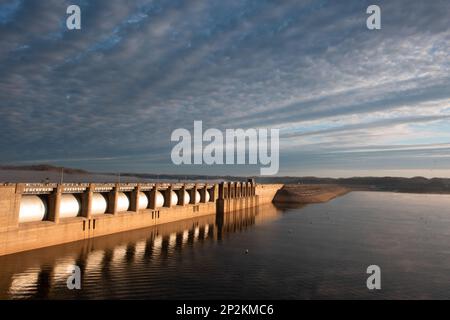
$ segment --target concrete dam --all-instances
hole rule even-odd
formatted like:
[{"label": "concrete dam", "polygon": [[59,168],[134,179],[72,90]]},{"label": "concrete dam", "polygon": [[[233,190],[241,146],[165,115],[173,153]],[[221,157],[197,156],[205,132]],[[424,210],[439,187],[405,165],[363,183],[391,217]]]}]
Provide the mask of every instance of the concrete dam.
[{"label": "concrete dam", "polygon": [[160,184],[156,183],[78,184],[10,184],[0,185],[0,256],[30,250],[137,229],[213,214],[220,215],[271,202],[282,185],[262,185],[250,180],[246,182],[223,182],[218,184],[202,183],[195,183]]}]

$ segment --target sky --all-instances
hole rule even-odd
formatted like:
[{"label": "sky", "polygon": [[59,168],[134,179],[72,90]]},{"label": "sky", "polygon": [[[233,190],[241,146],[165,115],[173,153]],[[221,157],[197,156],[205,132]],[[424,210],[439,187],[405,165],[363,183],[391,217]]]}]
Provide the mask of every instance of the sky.
[{"label": "sky", "polygon": [[[0,0],[0,163],[22,165],[45,163],[105,172],[133,172],[198,174],[258,175],[260,166],[230,165],[173,165],[170,157],[172,148],[171,133],[177,128],[192,130],[194,121],[203,121],[203,128],[231,129],[266,128],[280,129],[280,169],[278,175],[335,177],[364,176],[403,176],[450,177],[450,0],[423,1],[409,0],[390,1],[252,0],[126,0],[103,1],[73,0]],[[72,4],[80,5],[82,29],[69,31],[66,26],[66,8]],[[371,3],[381,6],[381,30],[367,30],[367,8]]]}]

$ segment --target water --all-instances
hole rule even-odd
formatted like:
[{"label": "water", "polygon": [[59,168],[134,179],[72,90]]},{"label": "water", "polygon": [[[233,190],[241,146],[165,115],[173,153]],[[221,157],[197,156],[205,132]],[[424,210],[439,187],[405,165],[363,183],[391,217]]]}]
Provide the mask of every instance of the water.
[{"label": "water", "polygon": [[[295,208],[277,208],[271,205],[226,215],[222,220],[212,216],[79,242],[0,258],[0,299],[135,299],[393,299],[450,299],[450,195],[420,195],[371,192],[354,192],[327,203]],[[370,292],[366,286],[366,267],[374,264],[380,266],[382,290]],[[82,269],[82,290],[69,291],[66,286],[68,267],[75,264]]]}]

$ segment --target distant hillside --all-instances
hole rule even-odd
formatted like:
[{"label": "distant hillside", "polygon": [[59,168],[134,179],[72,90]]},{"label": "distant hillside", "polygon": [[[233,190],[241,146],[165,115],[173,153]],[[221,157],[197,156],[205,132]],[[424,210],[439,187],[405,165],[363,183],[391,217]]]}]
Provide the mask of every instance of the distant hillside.
[{"label": "distant hillside", "polygon": [[[450,194],[450,178],[435,178],[429,179],[422,177],[405,178],[397,177],[364,177],[342,178],[337,179],[333,178],[301,177],[253,177],[231,176],[209,175],[191,175],[169,174],[135,173],[121,173],[120,176],[128,181],[137,181],[141,180],[160,181],[166,180],[175,181],[247,181],[248,178],[253,178],[259,183],[305,184],[313,185],[318,184],[338,185],[359,190],[382,191],[416,193],[441,193]],[[96,173],[78,169],[55,166],[44,164],[39,165],[19,166],[0,166],[0,170],[13,171],[13,170],[22,171],[55,172],[59,174],[63,168],[65,174],[80,174],[84,176],[83,180],[91,180],[90,176],[83,175],[95,175],[110,176],[116,178],[118,173]],[[8,179],[2,179],[8,181]]]},{"label": "distant hillside", "polygon": [[[302,184],[319,184],[338,185],[360,190],[381,191],[416,193],[450,193],[450,179],[446,178],[435,178],[429,179],[422,177],[407,178],[395,177],[365,177],[343,178],[336,179],[332,178],[302,177],[253,177],[257,182],[262,183]],[[190,180],[215,180],[238,181],[247,181],[247,177],[235,176],[219,176],[197,175],[177,175],[163,174],[159,175],[153,174],[130,174],[122,174],[122,176],[136,177],[148,179],[155,179]]]},{"label": "distant hillside", "polygon": [[429,179],[422,177],[405,178],[397,177],[364,177],[342,178],[337,179],[331,178],[303,177],[266,177],[257,179],[257,181],[265,183],[303,184],[334,184],[361,190],[382,191],[417,193],[450,193],[450,179],[446,178],[435,178]]},{"label": "distant hillside", "polygon": [[44,164],[40,164],[36,165],[20,166],[8,165],[0,166],[0,170],[4,170],[25,171],[34,171],[55,172],[60,172],[64,169],[64,173],[73,174],[88,174],[89,172],[84,170],[55,166]]},{"label": "distant hillside", "polygon": [[170,174],[163,174],[141,173],[121,173],[121,177],[135,177],[152,180],[181,180],[179,181],[188,180],[213,180],[236,181],[247,181],[248,179],[247,177],[237,176],[230,176],[208,175],[192,175]]}]

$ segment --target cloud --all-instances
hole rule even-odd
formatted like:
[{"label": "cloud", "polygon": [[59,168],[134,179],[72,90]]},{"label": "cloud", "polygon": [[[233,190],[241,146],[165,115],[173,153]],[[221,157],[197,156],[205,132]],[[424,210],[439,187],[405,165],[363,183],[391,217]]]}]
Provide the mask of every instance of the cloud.
[{"label": "cloud", "polygon": [[[379,159],[363,163],[348,155],[328,155],[338,146],[341,151],[363,148],[372,144],[395,145],[416,145],[448,142],[448,118],[450,114],[450,32],[448,25],[449,1],[434,1],[425,5],[422,1],[380,1],[382,12],[382,31],[368,31],[365,25],[367,1],[266,1],[262,0],[160,1],[71,1],[82,8],[82,31],[72,32],[65,30],[65,10],[70,1],[8,1],[0,4],[0,110],[1,158],[3,162],[37,161],[41,159],[71,160],[74,165],[85,166],[100,170],[106,165],[113,169],[125,171],[130,168],[148,171],[167,166],[167,171],[187,169],[170,167],[170,133],[177,128],[192,128],[194,120],[202,120],[207,127],[226,128],[273,127],[282,128],[282,147],[285,151],[281,171],[301,173],[302,163],[322,157],[315,166],[316,170],[353,166],[366,170],[404,163],[404,159],[392,150],[384,151],[386,163]],[[215,168],[201,167],[198,172],[214,172]],[[415,166],[429,166],[425,160]]]}]

